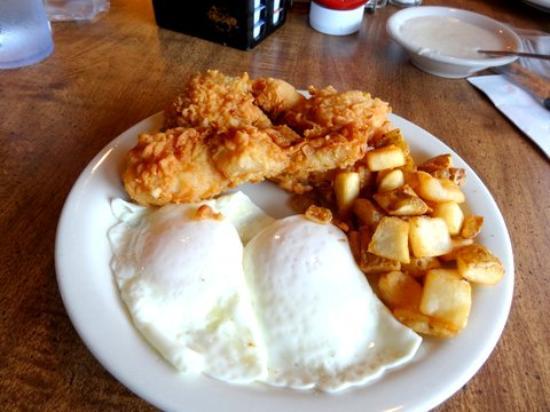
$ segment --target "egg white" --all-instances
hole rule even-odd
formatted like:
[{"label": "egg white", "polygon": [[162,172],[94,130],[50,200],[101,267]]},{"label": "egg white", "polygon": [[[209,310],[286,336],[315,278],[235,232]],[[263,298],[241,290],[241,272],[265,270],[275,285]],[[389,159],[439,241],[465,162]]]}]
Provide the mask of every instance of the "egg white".
[{"label": "egg white", "polygon": [[245,273],[251,292],[252,302],[267,349],[268,375],[261,380],[271,385],[302,389],[315,388],[330,392],[365,383],[379,376],[385,369],[402,364],[413,357],[421,342],[420,337],[397,321],[373,293],[364,275],[356,266],[345,234],[333,225],[315,223],[299,215],[276,221],[267,227],[249,242],[245,249],[244,258]]},{"label": "egg white", "polygon": [[263,377],[266,372],[265,351],[251,306],[242,268],[243,247],[240,235],[246,239],[273,220],[253,204],[244,194],[239,192],[203,203],[224,215],[222,220],[196,220],[192,218],[199,205],[170,205],[157,209],[144,208],[118,199],[112,200],[111,208],[119,223],[110,230],[108,235],[113,252],[111,265],[122,298],[136,327],[157,351],[179,370],[194,373],[202,372],[212,377],[232,383],[248,383]]}]

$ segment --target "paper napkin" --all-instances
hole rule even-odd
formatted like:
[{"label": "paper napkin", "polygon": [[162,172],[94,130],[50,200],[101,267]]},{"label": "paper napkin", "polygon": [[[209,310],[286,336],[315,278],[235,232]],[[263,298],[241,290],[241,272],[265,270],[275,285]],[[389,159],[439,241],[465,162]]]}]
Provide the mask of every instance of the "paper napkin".
[{"label": "paper napkin", "polygon": [[469,77],[468,81],[485,93],[498,109],[539,146],[549,159],[550,157],[550,111],[547,110],[529,94],[519,87],[510,82],[502,75],[486,75],[488,76]]}]

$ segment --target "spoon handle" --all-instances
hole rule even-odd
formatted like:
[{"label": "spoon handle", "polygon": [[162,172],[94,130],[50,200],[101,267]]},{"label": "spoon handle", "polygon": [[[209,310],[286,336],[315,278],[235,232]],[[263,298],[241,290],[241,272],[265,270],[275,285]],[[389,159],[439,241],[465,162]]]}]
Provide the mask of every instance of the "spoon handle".
[{"label": "spoon handle", "polygon": [[546,54],[531,53],[525,52],[514,51],[492,50],[478,50],[479,53],[489,54],[494,55],[511,56],[515,56],[540,59],[546,60],[550,60],[550,55]]},{"label": "spoon handle", "polygon": [[513,63],[505,66],[493,67],[492,70],[498,73],[505,75],[508,79],[528,92],[540,103],[548,110],[550,110],[550,81],[525,68],[517,63]]}]

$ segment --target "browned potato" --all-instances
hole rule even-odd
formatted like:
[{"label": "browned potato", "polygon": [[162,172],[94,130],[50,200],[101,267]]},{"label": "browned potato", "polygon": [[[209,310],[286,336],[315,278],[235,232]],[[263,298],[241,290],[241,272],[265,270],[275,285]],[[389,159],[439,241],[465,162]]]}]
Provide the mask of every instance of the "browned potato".
[{"label": "browned potato", "polygon": [[405,181],[403,171],[399,169],[390,170],[386,173],[379,172],[379,176],[380,176],[378,184],[378,192],[384,192],[392,190],[404,185]]},{"label": "browned potato", "polygon": [[366,161],[362,159],[355,164],[350,171],[355,172],[359,174],[361,190],[368,187],[375,186],[377,172],[371,172],[366,164]]},{"label": "browned potato", "polygon": [[419,258],[415,257],[411,257],[409,264],[402,264],[401,267],[403,271],[414,277],[420,277],[424,276],[427,270],[441,267],[441,263],[438,258],[434,257],[421,257]]},{"label": "browned potato", "polygon": [[353,211],[362,223],[369,226],[374,228],[380,221],[384,215],[369,199],[359,198],[354,201],[353,207]]},{"label": "browned potato", "polygon": [[426,203],[418,197],[412,188],[408,185],[404,185],[402,186],[390,191],[374,194],[373,196],[377,203],[390,215],[403,216],[408,216],[421,215],[427,212],[429,209]]},{"label": "browned potato", "polygon": [[366,159],[368,167],[371,171],[378,171],[386,169],[390,169],[402,166],[405,164],[405,156],[402,150],[397,145],[390,144],[390,145],[369,151],[366,154]]},{"label": "browned potato", "polygon": [[402,150],[405,155],[409,155],[409,146],[400,130],[401,129],[394,129],[388,132],[387,132],[380,136],[374,137],[370,143],[376,148],[390,145],[394,145],[398,147]]},{"label": "browned potato", "polygon": [[432,215],[434,217],[439,217],[443,219],[447,225],[450,235],[456,235],[460,232],[464,219],[464,214],[462,210],[458,204],[454,202],[444,202],[442,203],[438,203],[434,205]]},{"label": "browned potato", "polygon": [[410,243],[414,256],[419,257],[439,256],[447,253],[452,250],[452,244],[446,223],[442,218],[432,218],[425,216],[414,217],[409,220],[410,226]]},{"label": "browned potato", "polygon": [[461,330],[466,326],[470,312],[472,300],[471,293],[471,286],[466,280],[462,279],[456,270],[448,269],[432,269],[427,272],[425,279],[421,302],[420,303],[420,312],[426,315],[431,316],[453,325],[456,330]]},{"label": "browned potato", "polygon": [[483,216],[471,215],[465,217],[464,220],[461,232],[461,236],[465,238],[475,238],[480,232],[484,221]]},{"label": "browned potato", "polygon": [[440,338],[449,338],[455,336],[458,332],[454,326],[446,322],[423,314],[416,310],[405,308],[397,308],[393,310],[394,316],[402,323],[420,334],[432,336]]},{"label": "browned potato", "polygon": [[392,271],[399,270],[401,266],[400,262],[375,255],[369,252],[368,251],[368,246],[371,240],[370,229],[367,227],[362,227],[359,232],[359,244],[360,246],[358,263],[360,268],[365,274],[369,275]]},{"label": "browned potato", "polygon": [[330,209],[313,205],[309,206],[304,215],[307,219],[321,224],[327,224],[331,222],[333,217],[332,218],[332,213]]},{"label": "browned potato", "polygon": [[418,169],[426,172],[431,174],[432,172],[445,169],[449,169],[453,166],[451,154],[442,154],[429,159],[422,163],[423,164],[418,165]]},{"label": "browned potato", "polygon": [[382,275],[378,281],[378,288],[381,299],[391,308],[399,307],[404,308],[418,309],[422,294],[422,286],[411,276],[400,271],[392,271]]},{"label": "browned potato", "polygon": [[334,183],[334,188],[338,207],[339,213],[343,215],[347,214],[356,198],[358,197],[360,190],[360,177],[358,173],[354,172],[341,172],[336,175]]},{"label": "browned potato", "polygon": [[360,235],[359,231],[355,230],[350,230],[347,234],[350,247],[352,253],[357,263],[360,259],[361,248],[360,241]]},{"label": "browned potato", "polygon": [[409,185],[415,192],[419,185],[419,181],[418,176],[416,171],[408,171],[404,170],[404,176],[405,184]]},{"label": "browned potato", "polygon": [[450,239],[453,246],[453,247],[451,251],[443,255],[439,256],[439,257],[442,261],[447,262],[456,260],[456,255],[458,251],[461,247],[473,244],[473,239],[467,239],[459,237],[454,237]]},{"label": "browned potato", "polygon": [[459,186],[463,186],[465,182],[466,177],[464,169],[460,168],[450,168],[448,169],[437,170],[431,173],[434,177],[441,179],[446,179],[450,180]]},{"label": "browned potato", "polygon": [[418,187],[414,187],[419,196],[426,200],[439,203],[452,201],[450,202],[462,203],[465,201],[465,197],[458,185],[447,179],[438,179],[427,173],[422,171],[417,171]]},{"label": "browned potato", "polygon": [[417,171],[417,167],[413,157],[409,154],[405,156],[405,163],[402,167],[401,165],[401,171],[402,169],[404,173],[407,172],[415,172]]},{"label": "browned potato", "polygon": [[459,249],[456,254],[457,270],[460,275],[471,282],[486,284],[495,284],[500,281],[504,274],[504,267],[498,258],[491,253],[488,249],[481,245],[477,244],[473,244]]},{"label": "browned potato", "polygon": [[361,271],[368,275],[383,273],[388,271],[399,270],[401,266],[400,262],[375,255],[365,250],[361,254],[360,259],[358,263]]},{"label": "browned potato", "polygon": [[410,260],[408,244],[409,224],[401,219],[394,217],[383,217],[377,227],[368,246],[368,252],[372,253],[378,256],[393,260],[396,260],[402,263],[408,263]]}]

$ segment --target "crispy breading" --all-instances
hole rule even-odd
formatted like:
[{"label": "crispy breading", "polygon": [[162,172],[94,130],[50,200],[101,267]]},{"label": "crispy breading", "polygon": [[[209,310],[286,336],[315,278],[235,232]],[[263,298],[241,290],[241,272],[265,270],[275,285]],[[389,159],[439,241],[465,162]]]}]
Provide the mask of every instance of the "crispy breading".
[{"label": "crispy breading", "polygon": [[[335,171],[350,169],[364,170],[363,160],[370,138],[389,129],[388,115],[390,111],[388,104],[359,91],[338,93],[332,86],[321,90],[310,87],[311,98],[305,99],[287,82],[272,78],[250,79],[246,73],[239,77],[227,76],[217,71],[209,71],[191,77],[183,92],[165,112],[166,132],[140,135],[138,144],[128,155],[127,167],[123,175],[124,184],[130,196],[141,204],[160,205],[168,203],[194,202],[215,196],[227,189],[246,182],[258,182],[269,178],[288,191],[301,193],[330,182]],[[361,172],[361,188],[368,176]]]},{"label": "crispy breading", "polygon": [[209,129],[197,129],[175,128],[162,133],[140,135],[136,146],[128,153],[126,168],[123,174],[123,181],[126,189],[131,198],[144,205],[163,205],[169,203],[192,202],[217,195],[228,188],[228,181],[215,166],[210,156],[209,149],[205,142],[206,138],[213,132]]},{"label": "crispy breading", "polygon": [[130,196],[140,204],[149,205],[162,205],[168,203],[181,203],[194,202],[212,197],[227,189],[246,182],[258,182],[275,175],[286,169],[290,160],[286,150],[277,145],[265,131],[250,126],[246,128],[234,129],[223,132],[216,132],[212,129],[178,128],[155,134],[144,134],[139,137],[138,145],[129,152],[123,179],[126,189]]},{"label": "crispy breading", "polygon": [[252,125],[263,128],[271,126],[271,121],[261,109],[254,104],[254,97],[251,92],[252,84],[247,73],[239,77],[227,76],[215,70],[210,70],[200,73],[192,77],[186,85],[182,93],[165,111],[165,128],[182,127],[209,127],[221,130],[243,127]]},{"label": "crispy breading", "polygon": [[280,116],[303,102],[306,99],[289,83],[280,79],[270,78],[260,78],[252,81],[252,92],[255,98],[255,103],[274,120]]},{"label": "crispy breading", "polygon": [[311,86],[308,90],[311,97],[294,106],[284,114],[284,122],[295,130],[303,133],[305,137],[325,135],[332,130],[351,124],[359,128],[378,129],[384,126],[388,120],[388,116],[391,111],[389,104],[377,98],[372,98],[370,94],[355,90],[339,92],[331,86],[321,89]]}]

